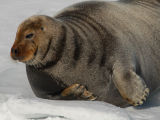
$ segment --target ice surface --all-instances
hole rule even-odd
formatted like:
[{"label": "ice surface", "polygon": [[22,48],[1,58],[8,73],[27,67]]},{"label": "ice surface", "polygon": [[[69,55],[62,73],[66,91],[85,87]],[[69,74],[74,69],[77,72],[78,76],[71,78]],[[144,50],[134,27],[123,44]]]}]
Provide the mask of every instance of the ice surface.
[{"label": "ice surface", "polygon": [[73,120],[90,120],[88,119],[95,120],[130,120],[130,116],[126,113],[125,114],[125,110],[119,108],[112,105],[101,102],[96,102],[68,101],[69,102],[63,101],[56,101],[44,100],[36,98],[31,98],[29,99],[18,96],[12,95],[6,95],[2,94],[4,95],[0,95],[1,100],[0,109],[0,117],[3,118],[7,118],[12,120],[13,116],[19,119],[34,119],[39,118],[48,120],[52,118],[54,120],[55,118],[57,119],[68,120],[66,119]]},{"label": "ice surface", "polygon": [[52,16],[60,10],[65,7],[74,3],[82,1],[83,0],[22,0],[1,0],[0,3],[0,120],[61,120],[160,120],[160,93],[157,92],[146,104],[141,107],[136,107],[138,108],[131,107],[123,109],[106,103],[100,102],[93,102],[71,101],[53,101],[36,98],[32,92],[30,87],[26,76],[24,64],[18,63],[13,62],[10,58],[9,53],[10,53],[10,49],[14,41],[16,30],[20,22],[21,22],[28,17],[37,14],[43,14]]}]

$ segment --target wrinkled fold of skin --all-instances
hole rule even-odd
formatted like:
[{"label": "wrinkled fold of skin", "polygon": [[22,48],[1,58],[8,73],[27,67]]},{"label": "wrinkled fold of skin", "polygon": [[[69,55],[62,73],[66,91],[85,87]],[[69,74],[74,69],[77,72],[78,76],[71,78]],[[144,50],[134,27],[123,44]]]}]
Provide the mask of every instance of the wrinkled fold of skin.
[{"label": "wrinkled fold of skin", "polygon": [[[133,106],[141,105],[152,92],[159,88],[160,84],[160,80],[159,76],[160,72],[160,64],[158,61],[160,57],[159,53],[160,51],[160,27],[158,19],[160,19],[160,5],[159,0],[124,0],[120,1],[110,1],[106,2],[102,1],[100,2],[96,1],[84,2],[76,4],[64,9],[61,13],[53,17],[41,15],[32,16],[21,23],[18,28],[15,41],[11,49],[11,57],[15,60],[17,60],[26,64],[26,69],[29,82],[36,96],[48,99],[61,99],[59,96],[64,89],[76,83],[86,86],[88,90],[97,96],[97,100],[104,101],[119,106],[124,107],[130,105],[135,105]],[[77,98],[68,98],[72,100]]]}]

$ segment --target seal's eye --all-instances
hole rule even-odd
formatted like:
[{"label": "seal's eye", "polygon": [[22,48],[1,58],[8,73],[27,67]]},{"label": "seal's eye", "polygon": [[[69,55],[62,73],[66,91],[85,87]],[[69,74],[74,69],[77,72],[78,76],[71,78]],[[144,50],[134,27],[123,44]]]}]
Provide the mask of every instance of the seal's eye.
[{"label": "seal's eye", "polygon": [[42,26],[41,28],[42,32],[44,29]]},{"label": "seal's eye", "polygon": [[27,35],[26,36],[27,40],[28,39],[32,38],[34,34],[32,33]]}]

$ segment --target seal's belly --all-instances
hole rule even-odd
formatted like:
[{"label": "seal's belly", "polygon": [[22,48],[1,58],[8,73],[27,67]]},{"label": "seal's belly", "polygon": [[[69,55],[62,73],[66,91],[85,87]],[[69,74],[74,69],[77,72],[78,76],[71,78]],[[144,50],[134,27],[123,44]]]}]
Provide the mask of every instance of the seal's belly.
[{"label": "seal's belly", "polygon": [[59,84],[58,85],[57,79],[52,79],[54,78],[49,75],[43,72],[39,71],[38,71],[33,67],[26,66],[27,73],[28,79],[32,89],[36,96],[43,98],[47,98],[47,95],[61,94],[60,93],[65,87],[63,83]]}]

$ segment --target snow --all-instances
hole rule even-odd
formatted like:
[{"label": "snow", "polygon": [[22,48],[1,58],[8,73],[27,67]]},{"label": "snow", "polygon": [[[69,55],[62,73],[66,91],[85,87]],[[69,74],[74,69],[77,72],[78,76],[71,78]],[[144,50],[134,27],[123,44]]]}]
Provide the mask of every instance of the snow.
[{"label": "snow", "polygon": [[2,95],[2,97],[6,96],[5,97],[5,99],[3,97],[2,103],[1,105],[0,103],[0,109],[1,107],[0,114],[1,118],[8,118],[4,120],[10,119],[8,120],[14,120],[14,117],[18,117],[15,119],[21,120],[22,118],[22,120],[26,118],[30,119],[35,118],[43,118],[50,117],[45,120],[51,120],[49,119],[54,118],[62,120],[68,119],[71,120],[82,120],[80,119],[86,120],[93,119],[91,120],[96,120],[100,118],[100,120],[107,120],[105,119],[112,120],[130,120],[129,117],[129,115],[124,112],[124,110],[119,108],[112,105],[107,104],[100,102],[89,102],[71,101],[65,102],[67,101],[52,101],[32,98],[28,99],[20,98],[22,97],[9,96]]},{"label": "snow", "polygon": [[37,14],[43,14],[52,16],[60,10],[65,7],[74,3],[79,2],[83,0],[39,0],[35,1],[31,0],[1,0],[0,3],[0,120],[91,120],[151,120],[159,120],[160,116],[160,92],[155,93],[152,98],[148,100],[146,104],[140,107],[136,107],[121,108],[102,102],[75,101],[57,101],[41,99],[35,97],[29,85],[26,74],[25,69],[25,65],[21,63],[17,63],[11,60],[10,55],[10,49],[13,43],[15,38],[15,34],[18,26],[23,20],[30,16]]}]

